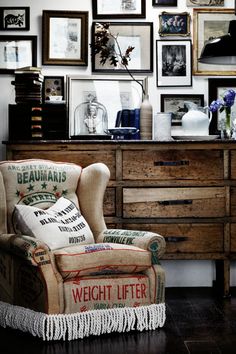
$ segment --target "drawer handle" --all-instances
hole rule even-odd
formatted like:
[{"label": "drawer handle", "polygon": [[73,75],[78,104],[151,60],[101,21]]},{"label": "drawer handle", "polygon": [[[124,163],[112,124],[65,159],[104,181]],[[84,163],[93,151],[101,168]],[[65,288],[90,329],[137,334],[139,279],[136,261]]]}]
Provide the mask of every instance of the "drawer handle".
[{"label": "drawer handle", "polygon": [[172,200],[158,201],[159,204],[164,206],[173,205],[188,205],[192,204],[192,200],[186,199],[182,199],[184,200]]},{"label": "drawer handle", "polygon": [[178,160],[176,161],[154,161],[154,166],[180,166],[189,165],[189,161],[187,160]]},{"label": "drawer handle", "polygon": [[168,237],[164,237],[166,242],[176,243],[186,241],[188,240],[188,237],[180,236],[181,237],[175,236],[166,236]]}]

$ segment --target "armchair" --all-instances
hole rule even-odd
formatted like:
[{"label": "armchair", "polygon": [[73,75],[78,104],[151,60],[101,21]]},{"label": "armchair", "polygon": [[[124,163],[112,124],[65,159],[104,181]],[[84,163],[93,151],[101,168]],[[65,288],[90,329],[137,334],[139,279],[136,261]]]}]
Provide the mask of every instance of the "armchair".
[{"label": "armchair", "polygon": [[37,159],[0,162],[0,325],[4,327],[8,326],[28,332],[45,340],[69,340],[116,331],[121,332],[133,330],[155,329],[164,325],[165,319],[164,293],[165,289],[165,273],[158,262],[165,249],[165,242],[162,236],[150,232],[114,229],[107,229],[103,214],[103,198],[110,176],[109,169],[102,163],[96,163],[82,169],[79,165]]}]

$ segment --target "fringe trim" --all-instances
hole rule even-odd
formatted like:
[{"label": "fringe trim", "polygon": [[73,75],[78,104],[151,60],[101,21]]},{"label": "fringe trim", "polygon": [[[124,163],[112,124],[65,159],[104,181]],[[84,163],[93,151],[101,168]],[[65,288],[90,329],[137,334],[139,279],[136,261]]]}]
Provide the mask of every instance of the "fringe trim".
[{"label": "fringe trim", "polygon": [[31,310],[23,307],[13,305],[0,301],[0,326],[5,327],[9,327],[20,330],[24,332],[28,332],[43,339],[48,341],[53,340],[68,340],[81,339],[90,335],[100,335],[105,333],[118,332],[127,332],[133,330],[153,330],[163,326],[166,318],[165,311],[165,304],[155,304],[133,308],[134,307],[116,308],[101,310],[95,310],[81,313],[67,314],[49,315]]}]

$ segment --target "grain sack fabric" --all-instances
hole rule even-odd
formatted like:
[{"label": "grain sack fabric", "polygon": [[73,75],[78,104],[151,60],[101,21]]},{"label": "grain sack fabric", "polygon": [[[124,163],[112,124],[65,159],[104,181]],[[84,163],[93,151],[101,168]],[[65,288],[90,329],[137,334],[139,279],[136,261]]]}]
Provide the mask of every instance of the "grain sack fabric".
[{"label": "grain sack fabric", "polygon": [[18,329],[24,332],[27,332],[44,340],[50,341],[55,340],[70,340],[81,339],[93,335],[98,335],[115,332],[128,332],[132,330],[136,330],[140,331],[147,330],[154,330],[163,326],[166,318],[165,313],[165,304],[155,304],[147,306],[142,306],[134,308],[126,307],[101,310],[97,310],[79,313],[54,315],[49,315],[6,303],[0,301],[0,326],[5,327],[10,327],[14,329]]},{"label": "grain sack fabric", "polygon": [[3,177],[6,193],[6,197],[8,220],[8,224],[9,232],[13,233],[14,229],[12,223],[12,212],[17,204],[31,205],[42,209],[46,209],[52,206],[59,198],[63,196],[73,202],[78,206],[78,199],[76,193],[78,182],[83,168],[73,163],[63,163],[40,159],[32,159],[30,160],[6,161],[0,162],[0,170]]}]

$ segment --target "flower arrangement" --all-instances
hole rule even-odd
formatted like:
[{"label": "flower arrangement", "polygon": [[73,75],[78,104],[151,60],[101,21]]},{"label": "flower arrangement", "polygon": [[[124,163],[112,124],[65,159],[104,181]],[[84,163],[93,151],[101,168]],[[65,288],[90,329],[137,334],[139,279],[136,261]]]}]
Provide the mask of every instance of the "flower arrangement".
[{"label": "flower arrangement", "polygon": [[227,136],[227,137],[231,137],[231,107],[234,105],[236,93],[233,89],[227,89],[222,96],[222,98],[212,101],[209,107],[210,112],[215,112],[218,110],[221,112],[225,111],[225,128]]},{"label": "flower arrangement", "polygon": [[100,54],[100,62],[103,66],[108,60],[111,66],[112,65],[115,67],[121,66],[125,68],[125,69],[132,79],[140,85],[142,89],[143,94],[145,95],[145,91],[142,83],[135,79],[132,73],[128,67],[129,62],[131,59],[130,55],[135,48],[135,47],[129,45],[123,53],[118,40],[118,34],[114,35],[110,29],[110,23],[96,23],[96,27],[94,36],[95,36],[94,40],[94,44],[91,45],[93,51],[93,55]]}]

